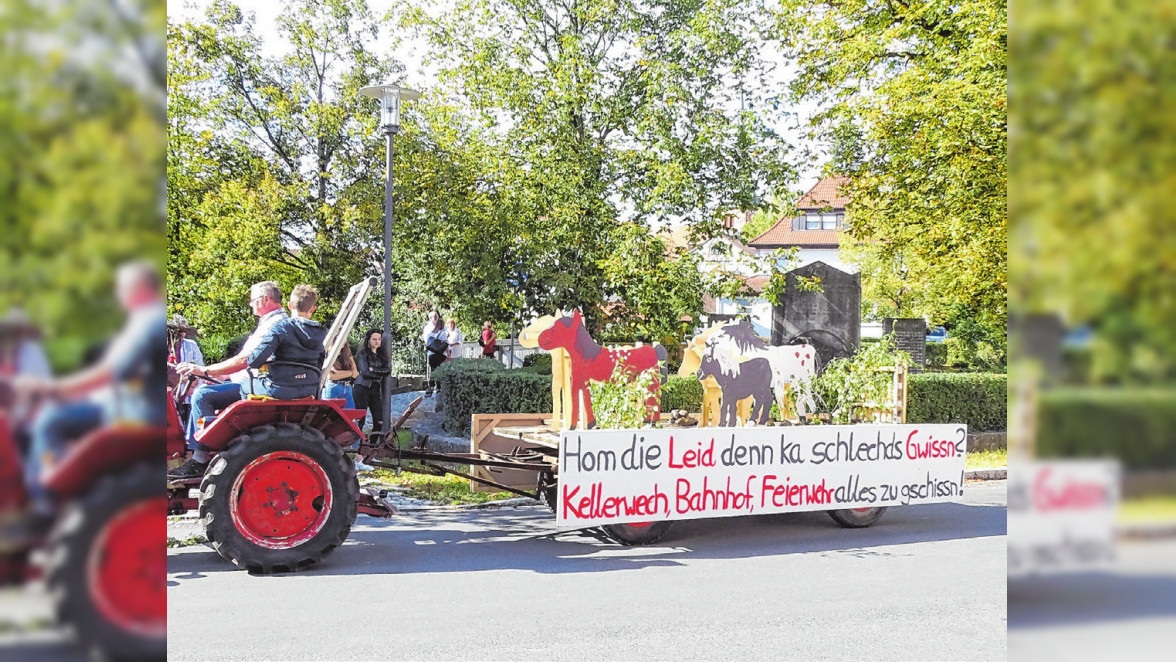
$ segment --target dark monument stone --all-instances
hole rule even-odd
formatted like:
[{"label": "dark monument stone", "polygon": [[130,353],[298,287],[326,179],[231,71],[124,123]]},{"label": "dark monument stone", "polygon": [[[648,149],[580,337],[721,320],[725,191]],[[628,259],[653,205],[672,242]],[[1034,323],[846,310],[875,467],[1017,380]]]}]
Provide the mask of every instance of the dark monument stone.
[{"label": "dark monument stone", "polygon": [[893,334],[895,348],[907,352],[911,358],[911,371],[919,371],[926,363],[926,342],[927,328],[926,321],[922,318],[883,318],[883,336]]},{"label": "dark monument stone", "polygon": [[[814,346],[821,360],[820,368],[833,358],[851,356],[860,345],[861,285],[860,274],[850,274],[818,261],[786,273],[786,288],[779,303],[773,310],[771,341],[773,345],[808,343]],[[820,289],[816,291],[801,291],[798,287],[798,278],[815,278],[820,280]]]},{"label": "dark monument stone", "polygon": [[1008,330],[1011,357],[1018,360],[1031,359],[1040,363],[1047,381],[1051,382],[1059,380],[1064,372],[1063,359],[1063,340],[1066,333],[1065,327],[1058,315],[1037,313],[1026,315],[1008,315]]}]

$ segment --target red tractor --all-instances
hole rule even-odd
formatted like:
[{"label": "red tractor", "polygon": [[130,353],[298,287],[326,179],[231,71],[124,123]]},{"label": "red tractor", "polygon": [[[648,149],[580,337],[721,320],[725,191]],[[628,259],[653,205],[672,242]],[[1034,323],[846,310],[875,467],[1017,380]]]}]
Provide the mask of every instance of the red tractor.
[{"label": "red tractor", "polygon": [[[114,426],[92,432],[75,443],[65,457],[45,474],[45,483],[61,507],[48,537],[15,541],[0,539],[0,584],[20,584],[44,576],[59,620],[73,630],[82,646],[103,658],[117,660],[158,660],[166,658],[166,561],[161,549],[165,534],[166,498],[160,492],[159,462],[165,435],[163,428]],[[24,508],[28,498],[20,452],[6,416],[0,413],[0,519],[7,519]],[[10,384],[0,385],[0,407],[8,407],[15,396]]]},{"label": "red tractor", "polygon": [[[175,515],[197,510],[209,543],[225,559],[254,573],[290,572],[317,562],[346,539],[359,512],[387,517],[392,510],[381,502],[378,494],[361,493],[353,464],[343,451],[365,437],[355,421],[363,419],[365,410],[343,409],[343,400],[250,398],[233,403],[213,417],[201,421],[197,439],[215,453],[203,477],[168,483],[168,514]],[[328,353],[324,366],[313,366],[320,374],[320,387],[360,312],[363,303],[375,282],[374,277],[353,287],[326,339]],[[170,397],[167,434],[169,463],[179,461],[186,452],[184,430]]]}]

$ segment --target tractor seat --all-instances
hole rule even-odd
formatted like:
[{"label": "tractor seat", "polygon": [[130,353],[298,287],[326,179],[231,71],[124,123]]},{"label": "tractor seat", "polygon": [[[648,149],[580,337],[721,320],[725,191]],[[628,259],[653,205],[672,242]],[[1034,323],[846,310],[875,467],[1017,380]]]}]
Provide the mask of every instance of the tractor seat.
[{"label": "tractor seat", "polygon": [[[251,394],[246,396],[246,400],[255,401],[269,401],[280,400],[271,396]],[[312,400],[318,399],[313,395],[305,397],[299,398],[280,399],[284,402],[290,402]]]}]

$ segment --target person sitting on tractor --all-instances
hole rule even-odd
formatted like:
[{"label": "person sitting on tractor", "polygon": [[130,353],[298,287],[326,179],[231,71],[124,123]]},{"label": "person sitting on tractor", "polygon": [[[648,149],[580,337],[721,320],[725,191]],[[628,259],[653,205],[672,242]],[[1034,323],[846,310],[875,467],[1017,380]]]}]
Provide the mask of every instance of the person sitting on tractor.
[{"label": "person sitting on tractor", "polygon": [[191,398],[191,409],[185,425],[185,431],[188,447],[194,451],[192,458],[198,464],[207,464],[210,450],[196,443],[195,437],[199,419],[213,416],[216,411],[226,407],[242,398],[242,385],[252,381],[252,375],[247,365],[249,355],[253,352],[274,324],[286,317],[282,309],[282,293],[280,287],[272,281],[262,281],[250,287],[250,306],[254,315],[259,318],[256,328],[233,357],[208,366],[202,366],[189,362],[181,362],[174,367],[181,377],[192,375],[211,377],[228,377],[227,383],[203,384],[193,391]]},{"label": "person sitting on tractor", "polygon": [[[166,364],[164,358],[166,338],[166,312],[162,296],[162,282],[158,269],[151,263],[144,261],[125,264],[118,269],[116,279],[117,296],[128,317],[122,329],[107,346],[102,358],[95,364],[77,373],[52,380],[32,377],[18,378],[15,383],[18,389],[56,401],[41,409],[33,424],[31,447],[26,466],[26,484],[30,497],[30,508],[21,525],[30,533],[39,531],[51,523],[56,505],[41,480],[43,472],[63,456],[68,443],[93,430],[119,422],[165,427],[166,409],[159,398],[166,388]],[[86,397],[108,386],[114,394],[105,407]]]},{"label": "person sitting on tractor", "polygon": [[328,331],[318,322],[310,319],[317,307],[318,291],[310,285],[300,284],[293,289],[289,301],[290,317],[276,323],[249,357],[248,364],[251,368],[258,368],[272,360],[265,375],[258,379],[253,392],[278,399],[295,399],[315,396],[318,391],[320,371],[326,357],[325,341]]},{"label": "person sitting on tractor", "polygon": [[[280,399],[295,399],[315,396],[318,391],[321,366],[326,360],[325,339],[328,331],[318,322],[310,319],[317,307],[318,291],[310,285],[297,285],[292,292],[288,304],[291,316],[275,322],[246,357],[246,368],[257,369],[267,365],[268,372],[241,385],[239,389],[239,399],[251,395],[260,395]],[[208,466],[209,454],[206,449],[202,454],[198,446],[197,452],[188,462],[168,473],[169,478],[179,480],[201,477]],[[184,373],[202,375],[200,371],[184,368]]]}]

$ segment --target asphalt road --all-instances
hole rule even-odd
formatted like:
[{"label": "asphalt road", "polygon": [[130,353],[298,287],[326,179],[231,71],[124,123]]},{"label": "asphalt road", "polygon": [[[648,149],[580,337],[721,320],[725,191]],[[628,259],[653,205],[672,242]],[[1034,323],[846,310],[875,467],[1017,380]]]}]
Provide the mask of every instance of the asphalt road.
[{"label": "asphalt road", "polygon": [[1119,542],[1116,561],[1104,571],[1009,579],[1009,660],[1055,660],[1061,662],[1116,660],[1171,662],[1176,655],[1176,540],[1168,539],[1148,542]]},{"label": "asphalt road", "polygon": [[840,529],[823,512],[681,522],[655,547],[623,548],[579,532],[555,533],[552,516],[540,506],[493,510],[451,510],[404,514],[389,521],[361,517],[348,543],[317,568],[292,575],[261,577],[238,571],[203,545],[168,551],[169,660],[629,660],[638,659],[709,660],[1004,660],[1006,653],[1005,484],[1001,481],[968,485],[965,502],[891,509],[873,529]]}]

